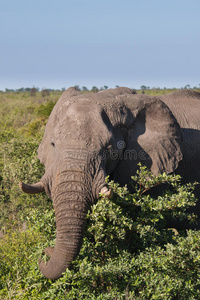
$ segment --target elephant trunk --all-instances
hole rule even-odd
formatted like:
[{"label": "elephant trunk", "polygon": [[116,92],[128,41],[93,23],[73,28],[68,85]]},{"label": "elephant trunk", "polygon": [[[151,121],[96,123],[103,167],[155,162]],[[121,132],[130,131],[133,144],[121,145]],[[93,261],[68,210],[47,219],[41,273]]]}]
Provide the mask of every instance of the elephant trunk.
[{"label": "elephant trunk", "polygon": [[54,248],[47,248],[45,252],[50,256],[50,260],[46,264],[41,259],[39,263],[40,269],[44,276],[50,279],[56,279],[62,276],[62,274],[66,269],[70,267],[71,263],[75,258],[79,252],[82,243],[87,211],[94,200],[91,194],[91,189],[87,179],[85,180],[86,176],[82,173],[69,171],[68,172],[64,172],[56,176],[54,186],[52,189],[51,194],[55,211],[57,233],[56,231],[56,243]]}]

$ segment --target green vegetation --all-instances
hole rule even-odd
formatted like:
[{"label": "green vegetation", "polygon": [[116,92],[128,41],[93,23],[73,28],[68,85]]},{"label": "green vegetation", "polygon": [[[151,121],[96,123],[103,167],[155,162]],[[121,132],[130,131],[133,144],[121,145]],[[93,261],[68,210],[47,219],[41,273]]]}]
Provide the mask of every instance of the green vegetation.
[{"label": "green vegetation", "polygon": [[[35,95],[31,94],[31,90],[25,90],[13,92],[0,93],[0,218],[0,299],[184,299],[199,299],[200,287],[200,232],[193,230],[178,232],[174,229],[166,227],[166,220],[170,217],[188,218],[192,223],[194,217],[186,214],[186,208],[194,202],[193,189],[191,185],[181,186],[179,177],[164,175],[154,178],[143,166],[134,178],[135,193],[131,195],[126,187],[122,188],[112,182],[108,183],[114,192],[114,197],[110,200],[100,197],[98,201],[87,214],[87,228],[81,250],[71,269],[66,271],[63,277],[55,281],[48,280],[41,274],[38,265],[38,260],[42,254],[42,249],[55,244],[55,219],[51,200],[45,194],[31,195],[24,194],[19,190],[18,181],[36,182],[41,178],[44,169],[37,159],[37,148],[43,134],[48,117],[62,91],[50,91],[44,95],[36,89]],[[145,192],[161,182],[168,182],[172,189],[157,197],[152,197]],[[165,90],[157,90],[154,94],[165,93]],[[153,90],[145,90],[145,93],[153,93]]]}]

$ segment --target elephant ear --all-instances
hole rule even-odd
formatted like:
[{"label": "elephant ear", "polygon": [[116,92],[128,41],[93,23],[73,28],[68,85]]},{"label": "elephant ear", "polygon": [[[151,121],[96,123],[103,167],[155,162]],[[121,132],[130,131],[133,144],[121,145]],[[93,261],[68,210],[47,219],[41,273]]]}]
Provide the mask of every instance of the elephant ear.
[{"label": "elephant ear", "polygon": [[148,166],[153,174],[157,175],[164,172],[169,173],[173,172],[178,167],[178,163],[183,157],[181,148],[182,140],[180,128],[175,118],[167,106],[163,102],[158,99],[154,99],[152,100],[144,101],[144,105],[142,109],[139,109],[136,117],[128,136],[127,143],[127,148],[137,153],[137,158],[135,155],[135,163],[140,161],[144,164]]}]

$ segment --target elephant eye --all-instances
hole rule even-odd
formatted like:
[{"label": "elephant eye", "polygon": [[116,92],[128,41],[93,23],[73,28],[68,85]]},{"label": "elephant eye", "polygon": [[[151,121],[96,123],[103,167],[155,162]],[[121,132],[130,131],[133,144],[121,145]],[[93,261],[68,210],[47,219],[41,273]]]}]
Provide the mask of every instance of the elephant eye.
[{"label": "elephant eye", "polygon": [[55,147],[55,143],[53,142],[51,142],[51,144],[54,148]]}]

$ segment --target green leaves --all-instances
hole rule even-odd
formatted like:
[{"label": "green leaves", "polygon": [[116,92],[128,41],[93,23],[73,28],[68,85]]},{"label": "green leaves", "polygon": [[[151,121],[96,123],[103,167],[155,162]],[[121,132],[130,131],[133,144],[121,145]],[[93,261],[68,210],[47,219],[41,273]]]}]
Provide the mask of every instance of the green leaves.
[{"label": "green leaves", "polygon": [[132,180],[135,182],[135,186],[134,186],[138,195],[138,196],[143,194],[147,192],[149,190],[153,188],[162,184],[165,184],[170,183],[171,186],[175,187],[180,183],[181,177],[178,175],[168,175],[165,173],[157,175],[159,176],[154,176],[146,167],[141,165],[141,163],[138,164],[139,168],[136,172],[136,176],[132,176]]},{"label": "green leaves", "polygon": [[[73,289],[69,290],[67,295],[72,295],[72,290],[78,299],[108,299],[117,298],[122,299],[126,297],[132,299],[167,299],[179,296],[181,300],[187,297],[194,297],[198,295],[195,290],[199,291],[199,273],[200,253],[199,244],[200,232],[190,231],[186,232],[168,228],[166,226],[168,219],[172,217],[182,219],[188,217],[187,208],[195,203],[192,185],[181,186],[179,177],[164,174],[154,178],[143,166],[134,178],[135,193],[131,195],[126,189],[113,182],[107,183],[114,192],[114,198],[110,200],[101,198],[88,214],[87,230],[81,251],[74,264],[75,275],[72,280]],[[171,189],[157,196],[144,195],[148,187],[148,192],[154,187],[167,182]],[[147,175],[151,182],[147,182]],[[192,242],[195,247],[190,247]]]},{"label": "green leaves", "polygon": [[[9,231],[1,241],[0,248],[0,264],[1,270],[0,287],[0,297],[8,298],[12,294],[17,299],[100,299],[173,299],[179,297],[179,299],[197,299],[199,294],[200,278],[200,251],[199,247],[200,233],[195,231],[179,231],[167,227],[168,218],[188,218],[187,208],[195,202],[192,185],[181,185],[179,179],[174,176],[161,175],[157,178],[152,176],[143,166],[134,178],[135,193],[130,194],[126,187],[121,187],[112,181],[107,183],[115,194],[112,199],[100,198],[87,214],[87,224],[82,247],[79,254],[73,264],[73,268],[65,272],[63,277],[53,282],[42,276],[38,266],[38,260],[42,254],[42,250],[49,246],[54,246],[56,232],[54,211],[50,202],[49,209],[40,206],[30,207],[28,215],[22,214],[26,221],[26,231]],[[161,194],[151,195],[151,188],[167,182],[170,189]],[[150,184],[146,179],[150,177]],[[147,188],[149,193],[144,192]]]}]

